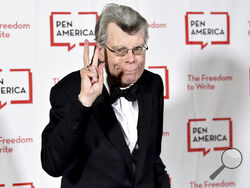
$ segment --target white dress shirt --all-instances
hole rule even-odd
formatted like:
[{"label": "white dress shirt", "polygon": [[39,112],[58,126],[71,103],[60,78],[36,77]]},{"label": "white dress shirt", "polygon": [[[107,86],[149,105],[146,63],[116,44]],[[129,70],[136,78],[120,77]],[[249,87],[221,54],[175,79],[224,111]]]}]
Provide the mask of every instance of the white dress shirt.
[{"label": "white dress shirt", "polygon": [[[133,150],[137,142],[138,136],[137,126],[139,109],[138,106],[138,102],[137,100],[132,102],[127,100],[123,97],[119,97],[112,105],[113,108],[117,119],[120,124],[121,128],[123,132],[123,135],[131,153],[132,153]],[[110,93],[110,89],[107,80],[107,75],[105,71],[104,72],[104,84],[106,87],[109,93]],[[124,89],[129,88],[127,87],[125,88],[120,88],[121,90]]]}]

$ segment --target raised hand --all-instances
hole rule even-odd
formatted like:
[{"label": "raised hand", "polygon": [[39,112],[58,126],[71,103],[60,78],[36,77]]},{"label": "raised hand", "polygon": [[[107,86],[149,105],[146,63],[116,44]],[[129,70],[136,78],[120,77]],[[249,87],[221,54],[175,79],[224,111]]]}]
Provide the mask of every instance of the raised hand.
[{"label": "raised hand", "polygon": [[82,104],[86,106],[91,106],[97,97],[102,93],[104,77],[103,79],[103,68],[105,63],[103,63],[98,66],[98,60],[100,48],[98,45],[96,46],[92,60],[92,62],[90,62],[89,53],[89,41],[85,40],[84,50],[83,55],[84,67],[80,70],[81,78],[81,89],[80,93],[78,97]]}]

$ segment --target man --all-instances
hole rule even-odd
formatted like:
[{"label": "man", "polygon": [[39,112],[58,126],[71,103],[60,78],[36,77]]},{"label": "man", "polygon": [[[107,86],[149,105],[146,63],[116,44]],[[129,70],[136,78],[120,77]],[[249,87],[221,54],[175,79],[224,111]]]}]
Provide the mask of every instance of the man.
[{"label": "man", "polygon": [[52,176],[62,176],[61,188],[128,188],[132,187],[141,188],[169,188],[169,178],[165,170],[165,166],[160,158],[163,120],[163,86],[160,76],[144,70],[145,62],[145,53],[148,48],[146,44],[148,36],[147,22],[140,14],[129,7],[114,4],[110,4],[105,7],[96,24],[95,33],[97,44],[91,63],[89,56],[89,44],[85,39],[84,54],[84,67],[79,71],[71,73],[51,89],[51,101],[50,122],[44,130],[42,136],[42,146],[41,157],[43,169]]}]

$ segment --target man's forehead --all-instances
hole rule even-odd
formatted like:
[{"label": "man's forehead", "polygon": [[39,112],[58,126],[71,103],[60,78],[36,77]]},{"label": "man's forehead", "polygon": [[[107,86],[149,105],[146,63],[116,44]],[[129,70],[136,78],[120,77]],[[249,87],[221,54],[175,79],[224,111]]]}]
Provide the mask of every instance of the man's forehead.
[{"label": "man's forehead", "polygon": [[107,31],[107,43],[111,43],[114,45],[122,45],[121,43],[125,44],[134,43],[143,44],[144,42],[144,30],[142,29],[135,33],[131,34],[128,33],[123,31],[118,25],[112,22],[108,24]]}]

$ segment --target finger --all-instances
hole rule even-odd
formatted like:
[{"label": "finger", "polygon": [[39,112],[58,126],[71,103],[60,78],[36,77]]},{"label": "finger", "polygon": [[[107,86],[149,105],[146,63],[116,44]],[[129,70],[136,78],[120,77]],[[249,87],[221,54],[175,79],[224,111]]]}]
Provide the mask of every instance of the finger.
[{"label": "finger", "polygon": [[99,51],[100,50],[99,46],[96,46],[95,49],[94,53],[93,60],[92,64],[96,67],[98,67]]},{"label": "finger", "polygon": [[91,66],[93,64],[93,62],[92,64],[93,60],[96,48],[96,44],[94,48],[94,53],[93,53],[90,63],[91,61]]},{"label": "finger", "polygon": [[98,81],[101,85],[104,81],[104,78],[103,69],[105,65],[105,63],[101,63],[98,68],[98,73],[99,79]]},{"label": "finger", "polygon": [[92,74],[91,80],[92,84],[95,84],[93,83],[98,82],[99,76],[99,75],[97,67],[93,66],[89,67],[91,68],[91,74],[92,72],[91,76]]},{"label": "finger", "polygon": [[84,51],[83,55],[84,67],[87,67],[89,64],[89,41],[86,39],[85,38],[84,45]]},{"label": "finger", "polygon": [[91,80],[96,80],[98,78],[98,74],[91,72],[86,72],[85,75],[87,77]]},{"label": "finger", "polygon": [[91,72],[97,74],[98,74],[97,66],[96,68],[95,66],[91,64],[92,65],[88,65],[85,69],[87,72]]},{"label": "finger", "polygon": [[93,70],[92,66],[89,66],[87,69],[86,67],[81,69],[80,71],[81,77],[86,76],[84,77],[88,76],[87,77],[94,75],[98,75],[98,72],[94,70]]},{"label": "finger", "polygon": [[87,81],[88,79],[90,83],[93,84],[97,82],[98,82],[99,77],[97,73],[92,72],[88,71],[86,71],[83,75],[83,79],[84,77]]}]

